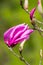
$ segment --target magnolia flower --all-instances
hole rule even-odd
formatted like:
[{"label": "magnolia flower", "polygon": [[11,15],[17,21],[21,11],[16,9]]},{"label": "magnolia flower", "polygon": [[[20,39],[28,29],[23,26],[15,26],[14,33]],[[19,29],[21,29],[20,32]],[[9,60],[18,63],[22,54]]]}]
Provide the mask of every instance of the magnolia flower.
[{"label": "magnolia flower", "polygon": [[43,12],[41,1],[42,0],[38,0],[38,10],[41,15]]},{"label": "magnolia flower", "polygon": [[12,27],[5,32],[4,35],[4,40],[6,44],[10,47],[12,47],[21,42],[23,42],[23,41],[28,39],[30,35],[33,31],[33,30],[29,28],[27,24],[19,24],[19,25]]},{"label": "magnolia flower", "polygon": [[36,8],[33,8],[30,12],[30,18],[32,21],[34,14],[34,13],[36,10]]},{"label": "magnolia flower", "polygon": [[24,3],[24,8],[27,12],[28,10],[28,0],[25,0]]}]

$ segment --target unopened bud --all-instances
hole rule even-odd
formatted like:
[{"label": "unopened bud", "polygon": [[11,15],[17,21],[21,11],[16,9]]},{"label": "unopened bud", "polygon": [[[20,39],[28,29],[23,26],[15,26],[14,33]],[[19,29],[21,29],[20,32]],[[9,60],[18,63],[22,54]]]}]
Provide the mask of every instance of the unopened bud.
[{"label": "unopened bud", "polygon": [[41,0],[38,0],[38,10],[40,14],[43,14],[42,3],[41,5]]},{"label": "unopened bud", "polygon": [[24,3],[24,8],[27,12],[28,10],[28,0],[25,0]]},{"label": "unopened bud", "polygon": [[20,44],[19,51],[22,52],[24,44],[26,40],[25,40]]},{"label": "unopened bud", "polygon": [[36,8],[33,8],[30,12],[30,19],[32,20],[34,18],[34,14],[36,10]]}]

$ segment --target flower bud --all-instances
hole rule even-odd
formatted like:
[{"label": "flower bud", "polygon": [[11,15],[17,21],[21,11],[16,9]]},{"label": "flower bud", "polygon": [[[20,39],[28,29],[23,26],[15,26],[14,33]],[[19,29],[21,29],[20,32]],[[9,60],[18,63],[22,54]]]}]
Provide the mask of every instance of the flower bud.
[{"label": "flower bud", "polygon": [[27,12],[28,10],[28,0],[25,0],[24,3],[24,8]]},{"label": "flower bud", "polygon": [[32,20],[34,16],[34,14],[36,10],[36,8],[33,8],[30,12],[30,19]]},{"label": "flower bud", "polygon": [[42,0],[38,0],[38,10],[41,15],[43,12],[41,1]]},{"label": "flower bud", "polygon": [[[10,47],[13,47],[19,43],[24,41],[25,40],[27,40],[30,36],[30,35],[33,31],[33,29],[30,29],[28,25],[23,23],[24,24],[20,24],[12,27],[7,30],[4,34],[4,40],[6,44]],[[24,43],[22,43],[22,44],[23,44]]]}]

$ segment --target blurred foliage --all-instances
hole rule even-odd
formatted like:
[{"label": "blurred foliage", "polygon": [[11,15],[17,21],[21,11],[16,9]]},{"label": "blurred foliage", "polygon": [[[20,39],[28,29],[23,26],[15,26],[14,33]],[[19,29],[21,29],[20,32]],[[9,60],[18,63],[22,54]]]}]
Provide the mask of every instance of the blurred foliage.
[{"label": "blurred foliage", "polygon": [[[10,52],[8,48],[5,44],[3,40],[3,33],[9,28],[18,24],[26,22],[24,23],[27,23],[32,29],[32,24],[31,26],[29,15],[21,8],[19,0],[0,0],[0,65],[26,65],[22,62]],[[39,54],[41,47],[43,50],[43,39],[38,32],[39,31],[34,31],[31,35],[29,40],[27,41],[26,42],[24,46],[23,55],[25,58],[30,64],[31,65],[39,65],[40,58],[40,54]],[[33,7],[37,7],[37,0],[29,0],[29,12]],[[38,20],[43,21],[43,20],[37,10],[36,9],[35,15]],[[19,53],[19,49],[18,51],[19,47],[19,43],[18,45],[15,45],[17,46],[12,49],[15,51],[18,55]],[[41,26],[43,29],[43,26],[42,25],[38,25]],[[42,65],[43,65],[43,58],[42,60]],[[42,1],[42,6],[43,4],[43,0]]]}]

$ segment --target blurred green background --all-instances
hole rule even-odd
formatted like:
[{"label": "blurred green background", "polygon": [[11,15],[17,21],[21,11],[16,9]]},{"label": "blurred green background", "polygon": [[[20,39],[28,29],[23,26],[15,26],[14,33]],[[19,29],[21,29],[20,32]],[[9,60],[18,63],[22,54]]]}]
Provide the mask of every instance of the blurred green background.
[{"label": "blurred green background", "polygon": [[[0,65],[25,65],[25,64],[12,54],[12,53],[8,48],[6,44],[4,42],[3,37],[3,33],[9,28],[18,24],[26,22],[24,23],[27,23],[32,29],[32,24],[31,26],[29,15],[21,8],[19,0],[0,0]],[[29,65],[39,65],[40,57],[40,49],[43,49],[43,37],[41,37],[38,31],[34,31],[31,35],[29,40],[25,42],[23,53],[24,58],[31,64]],[[37,8],[37,0],[29,0],[29,11],[34,7],[36,6]],[[43,20],[39,13],[38,14],[38,10],[36,10],[35,15],[38,20],[43,21]],[[19,53],[19,45],[20,44],[16,45],[13,49],[18,55]],[[43,29],[43,25],[38,25],[41,26]],[[42,60],[42,65],[43,65],[43,58]],[[42,1],[42,7],[43,5],[43,0]],[[23,1],[24,1],[25,0],[23,0]]]}]

